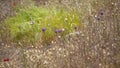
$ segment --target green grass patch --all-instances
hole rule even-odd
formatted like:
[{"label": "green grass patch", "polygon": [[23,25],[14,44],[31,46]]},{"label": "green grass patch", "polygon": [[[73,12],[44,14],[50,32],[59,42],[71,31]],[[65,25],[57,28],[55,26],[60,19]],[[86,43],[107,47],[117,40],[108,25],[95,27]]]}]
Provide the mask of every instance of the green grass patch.
[{"label": "green grass patch", "polygon": [[[9,18],[4,21],[6,22],[4,22],[7,27],[6,28],[11,32],[9,33],[11,38],[14,42],[23,42],[24,40],[24,43],[29,43],[39,41],[41,41],[45,43],[49,43],[53,40],[59,35],[63,36],[63,37],[67,34],[71,32],[74,32],[74,27],[82,28],[82,24],[79,18],[79,14],[78,13],[74,11],[70,11],[67,9],[61,8],[57,9],[56,7],[49,8],[41,7],[32,6],[28,8],[19,9],[19,12],[17,8],[17,12],[15,16],[13,17],[9,17]],[[57,31],[59,32],[56,32]]]}]

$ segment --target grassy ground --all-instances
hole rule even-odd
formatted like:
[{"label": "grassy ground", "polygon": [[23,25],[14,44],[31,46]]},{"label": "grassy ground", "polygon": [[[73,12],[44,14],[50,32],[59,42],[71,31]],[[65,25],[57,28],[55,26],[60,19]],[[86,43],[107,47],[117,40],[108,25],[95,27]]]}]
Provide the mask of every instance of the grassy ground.
[{"label": "grassy ground", "polygon": [[[120,36],[119,34],[120,30],[119,26],[120,28],[119,17],[120,19],[119,10],[119,0],[112,0],[108,1],[100,0],[102,1],[96,0],[66,0],[56,1],[58,0],[52,1],[50,0],[39,6],[34,6],[32,2],[27,3],[27,0],[24,5],[19,6],[19,5],[12,8],[16,11],[16,12],[15,16],[9,17],[3,22],[0,25],[1,30],[0,31],[1,44],[0,53],[0,61],[1,65],[0,66],[4,68],[36,68],[119,68],[120,66],[120,57],[119,59],[120,53]],[[29,3],[29,6],[25,6],[28,5]]]},{"label": "grassy ground", "polygon": [[[79,18],[79,13],[78,15],[77,11],[72,11],[68,9],[63,8],[65,7],[60,7],[59,9],[56,7],[52,7],[48,6],[51,8],[45,7],[37,7],[33,5],[30,5],[30,6],[26,8],[25,6],[24,8],[14,7],[14,8],[16,12],[16,15],[12,17],[6,19],[4,23],[5,27],[6,27],[6,31],[11,31],[7,34],[10,36],[10,40],[13,40],[13,42],[27,43],[31,44],[32,42],[37,43],[37,41],[42,41],[44,43],[48,43],[50,44],[52,40],[54,40],[56,36],[65,36],[65,35],[75,31],[75,28],[79,28],[79,30],[83,26],[80,19]],[[25,45],[27,44],[22,44]]]}]

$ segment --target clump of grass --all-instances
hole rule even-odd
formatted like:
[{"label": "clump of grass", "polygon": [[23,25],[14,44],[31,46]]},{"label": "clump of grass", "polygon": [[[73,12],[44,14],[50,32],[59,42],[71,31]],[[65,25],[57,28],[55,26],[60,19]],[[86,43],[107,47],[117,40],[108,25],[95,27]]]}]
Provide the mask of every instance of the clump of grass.
[{"label": "clump of grass", "polygon": [[[30,7],[26,9],[26,8],[19,9],[19,12],[17,8],[17,12],[18,11],[14,17],[9,17],[9,18],[5,20],[5,25],[6,25],[8,30],[10,31],[10,35],[11,39],[15,42],[23,42],[28,43],[32,42],[41,41],[45,43],[49,43],[53,40],[59,35],[64,36],[69,33],[72,32],[74,32],[74,27],[76,27],[81,28],[82,26],[81,21],[80,21],[78,13],[74,11],[70,11],[66,9],[62,8],[57,9],[56,7],[52,7],[48,8],[44,7],[37,7],[32,5],[31,7],[30,5]],[[56,32],[56,30],[59,30],[59,32]]]}]

